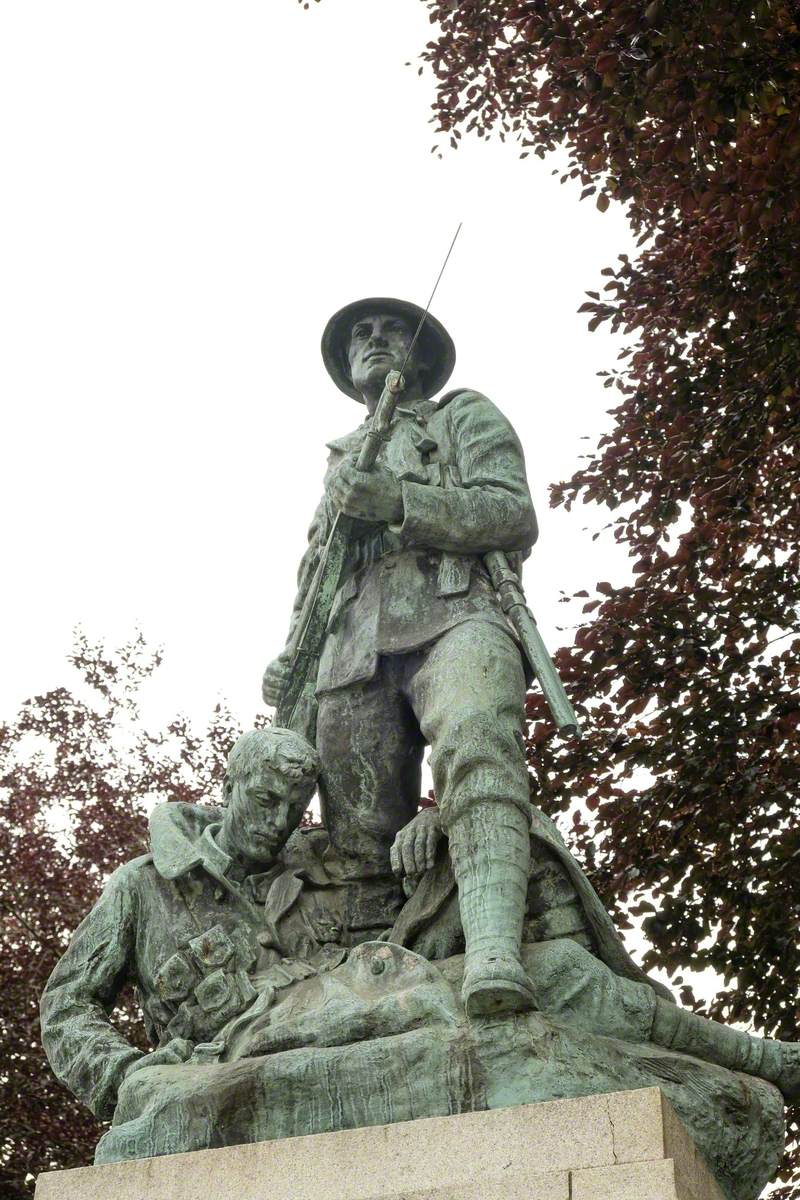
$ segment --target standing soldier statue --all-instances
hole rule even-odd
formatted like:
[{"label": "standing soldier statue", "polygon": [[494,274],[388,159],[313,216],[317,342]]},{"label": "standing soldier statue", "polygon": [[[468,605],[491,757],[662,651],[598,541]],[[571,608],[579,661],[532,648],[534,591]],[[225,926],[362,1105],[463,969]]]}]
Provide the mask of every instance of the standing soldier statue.
[{"label": "standing soldier statue", "polygon": [[[374,297],[350,304],[330,318],[321,340],[324,363],[336,386],[367,408],[367,418],[354,432],[331,443],[325,490],[311,527],[286,649],[264,671],[264,702],[277,706],[276,721],[313,733],[308,697],[316,697],[316,743],[323,767],[320,788],[323,820],[346,879],[387,877],[393,839],[418,811],[424,745],[430,745],[434,787],[457,883],[466,950],[463,1001],[471,1014],[532,1008],[534,993],[519,956],[529,872],[531,808],[523,739],[526,678],[519,636],[509,616],[524,617],[536,631],[519,589],[518,570],[538,535],[521,445],[510,423],[488,398],[472,390],[454,390],[434,400],[452,373],[456,351],[444,326],[413,303]],[[386,926],[387,912],[362,917],[364,925]],[[436,837],[421,824],[430,860]],[[316,623],[320,635],[309,656],[307,644]]]}]

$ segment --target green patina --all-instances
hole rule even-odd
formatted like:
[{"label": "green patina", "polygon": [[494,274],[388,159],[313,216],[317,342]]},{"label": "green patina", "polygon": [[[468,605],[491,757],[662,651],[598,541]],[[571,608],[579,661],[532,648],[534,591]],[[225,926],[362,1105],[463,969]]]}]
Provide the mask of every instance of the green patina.
[{"label": "green patina", "polygon": [[[403,393],[369,472],[356,465],[389,374],[403,364],[419,309],[383,298],[346,307],[331,320],[323,338],[324,359],[336,384],[367,407],[366,422],[332,445],[323,492],[303,559],[287,649],[264,672],[264,699],[277,704],[297,665],[298,629],[334,522],[344,530],[320,643],[293,727],[245,734],[232,752],[221,806],[160,805],[151,820],[151,852],[117,870],[52,975],[42,1000],[43,1039],[56,1075],[113,1127],[98,1146],[98,1162],[656,1084],[668,1094],[730,1198],[752,1200],[777,1167],[783,1136],[780,1090],[791,1101],[800,1095],[798,1046],[760,1039],[685,1012],[632,962],[597,895],[551,822],[531,806],[523,744],[526,671],[518,637],[493,588],[484,556],[503,551],[518,572],[537,535],[520,443],[508,421],[484,395],[464,389],[433,400],[453,369],[453,342],[433,318],[407,364]],[[126,981],[137,986],[153,1051],[138,1052],[113,1025],[110,1014]],[[417,814],[422,758],[428,746],[439,807]],[[325,829],[300,830],[299,819],[318,783]]]}]

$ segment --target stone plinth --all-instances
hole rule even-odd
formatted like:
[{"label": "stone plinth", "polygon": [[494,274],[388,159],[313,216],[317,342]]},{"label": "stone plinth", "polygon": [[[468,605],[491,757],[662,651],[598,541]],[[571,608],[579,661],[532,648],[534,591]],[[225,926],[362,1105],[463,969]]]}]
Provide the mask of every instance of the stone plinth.
[{"label": "stone plinth", "polygon": [[37,1182],[36,1200],[382,1200],[723,1200],[723,1195],[671,1106],[657,1087],[535,1104],[243,1145],[43,1174]]}]

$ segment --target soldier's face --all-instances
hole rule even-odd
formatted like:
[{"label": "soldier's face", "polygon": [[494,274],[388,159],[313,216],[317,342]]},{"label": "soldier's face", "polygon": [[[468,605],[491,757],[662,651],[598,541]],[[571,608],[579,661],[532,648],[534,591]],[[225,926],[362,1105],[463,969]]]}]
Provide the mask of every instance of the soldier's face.
[{"label": "soldier's face", "polygon": [[[351,378],[355,388],[365,396],[381,394],[388,371],[401,369],[413,337],[413,331],[402,317],[388,314],[375,313],[366,315],[358,320],[351,329],[348,357]],[[415,375],[415,354],[406,367],[406,375]]]},{"label": "soldier's face", "polygon": [[248,778],[235,781],[231,789],[223,821],[227,843],[243,858],[254,863],[268,865],[273,862],[288,838],[298,826],[308,805],[312,789],[308,782],[288,778],[264,763],[259,770]]}]

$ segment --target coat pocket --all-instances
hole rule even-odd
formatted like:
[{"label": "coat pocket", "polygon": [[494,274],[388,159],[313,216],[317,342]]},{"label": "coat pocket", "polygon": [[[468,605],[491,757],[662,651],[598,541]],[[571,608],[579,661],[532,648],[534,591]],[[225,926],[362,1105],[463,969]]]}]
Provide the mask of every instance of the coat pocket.
[{"label": "coat pocket", "polygon": [[232,956],[234,952],[234,946],[221,925],[217,925],[190,941],[189,946],[201,967],[205,972],[210,968],[218,968],[224,966]]},{"label": "coat pocket", "polygon": [[450,597],[468,594],[470,589],[473,560],[470,556],[459,555],[446,552],[442,554],[439,568],[437,582],[437,597]]},{"label": "coat pocket", "polygon": [[177,952],[161,965],[154,978],[154,984],[158,997],[163,1001],[170,1001],[175,1002],[185,999],[189,994],[197,978],[197,972],[184,953]]}]

